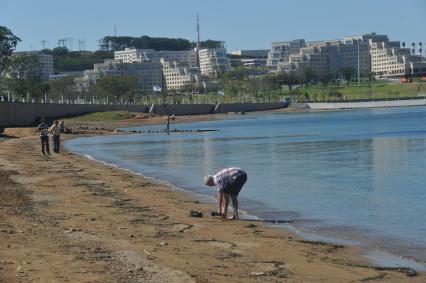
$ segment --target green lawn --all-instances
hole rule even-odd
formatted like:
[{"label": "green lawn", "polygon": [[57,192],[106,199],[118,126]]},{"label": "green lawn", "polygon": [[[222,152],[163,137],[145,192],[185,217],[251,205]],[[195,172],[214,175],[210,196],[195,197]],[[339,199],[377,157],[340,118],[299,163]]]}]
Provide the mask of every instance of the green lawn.
[{"label": "green lawn", "polygon": [[[345,100],[364,99],[400,98],[405,97],[422,96],[426,96],[426,82],[401,83],[397,82],[398,83],[381,82],[375,81],[368,84],[369,83],[364,83],[359,86],[355,82],[350,84],[349,86],[330,86],[324,89],[320,84],[300,88],[294,91],[300,94],[298,97],[299,101],[303,97],[309,97],[308,100],[324,100],[341,99]],[[341,97],[332,94],[336,92],[341,93]],[[290,95],[287,90],[287,95]]]},{"label": "green lawn", "polygon": [[135,116],[136,113],[129,112],[123,111],[113,111],[109,112],[97,112],[84,115],[68,119],[71,121],[77,122],[82,121],[87,121],[91,122],[100,121],[114,121],[127,119]]}]

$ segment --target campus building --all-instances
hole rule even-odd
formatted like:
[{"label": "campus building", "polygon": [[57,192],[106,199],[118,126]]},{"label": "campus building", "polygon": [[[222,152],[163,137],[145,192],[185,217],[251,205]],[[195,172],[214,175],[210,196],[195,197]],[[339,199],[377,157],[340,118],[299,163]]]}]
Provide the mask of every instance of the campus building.
[{"label": "campus building", "polygon": [[226,49],[222,47],[218,48],[200,49],[198,53],[199,57],[199,63],[201,74],[215,78],[222,74],[230,69],[229,59],[227,58]]},{"label": "campus building", "polygon": [[233,67],[241,67],[252,68],[257,67],[266,66],[268,54],[269,50],[237,50],[232,52],[232,53],[228,55],[230,64]]},{"label": "campus building", "polygon": [[374,76],[379,77],[408,77],[426,75],[426,62],[421,55],[412,55],[410,48],[401,48],[399,40],[391,42],[387,40],[388,41],[376,42],[370,42],[371,64],[371,70]]},{"label": "campus building", "polygon": [[192,68],[179,66],[179,65],[175,60],[174,62],[166,61],[162,59],[161,63],[163,67],[163,71],[165,86],[168,90],[180,90],[188,86],[191,86],[195,81],[195,76],[200,73],[199,68]]},{"label": "campus building", "polygon": [[120,60],[105,60],[104,63],[100,63],[94,64],[94,70],[86,70],[84,73],[84,81],[89,84],[92,83],[96,83],[96,80],[103,76],[110,76],[114,77],[125,76],[133,76],[137,78],[137,86],[144,91],[148,92],[152,91],[154,86],[163,87],[163,79],[162,66],[160,62],[144,62],[124,63]]},{"label": "campus building", "polygon": [[202,75],[199,68],[178,66],[180,65],[176,62],[172,62],[161,60],[163,67],[163,72],[166,90],[171,90],[191,91],[195,90],[205,92],[211,90],[217,90],[217,83],[211,81],[210,76]]},{"label": "campus building", "polygon": [[232,52],[231,51],[231,55],[238,56],[244,58],[267,58],[268,56],[269,50],[236,50]]},{"label": "campus building", "polygon": [[309,68],[317,75],[323,72],[333,72],[337,71],[341,68],[351,68],[354,70],[358,70],[358,66],[361,74],[365,74],[369,72],[371,63],[370,61],[369,46],[367,42],[365,42],[354,40],[345,42],[338,40],[333,40],[329,41],[308,42],[305,47],[300,48],[298,54],[289,54],[287,62],[281,62],[277,64],[278,69],[286,71],[304,68]]},{"label": "campus building", "polygon": [[161,59],[172,62],[174,61],[184,66],[189,67],[197,67],[197,52],[192,50],[184,51],[156,51],[152,49],[132,49],[126,48],[125,50],[119,51],[114,52],[114,60],[120,60],[124,63],[130,63],[137,62],[139,63],[147,61],[153,61],[160,62]]},{"label": "campus building", "polygon": [[412,55],[409,48],[400,48],[400,41],[389,41],[388,35],[378,35],[375,33],[369,33],[361,35],[348,36],[338,40],[331,40],[310,42],[306,42],[301,39],[285,42],[272,43],[271,51],[269,53],[267,65],[274,67],[279,71],[291,71],[305,68],[309,68],[317,75],[323,72],[336,72],[341,68],[350,68],[362,75],[371,74],[377,77],[389,77],[416,76],[426,74],[426,63],[420,55]]},{"label": "campus building", "polygon": [[49,80],[49,76],[54,74],[54,67],[53,62],[54,64],[53,56],[48,54],[41,53],[40,51],[25,51],[23,52],[15,52],[14,51],[13,56],[35,56],[38,58],[39,62],[39,70],[40,78],[42,81]]},{"label": "campus building", "polygon": [[272,43],[271,49],[268,53],[267,64],[267,66],[276,66],[281,62],[288,62],[290,54],[298,54],[300,49],[301,48],[306,46],[305,40],[303,39],[297,39],[295,40],[283,42],[276,42]]}]

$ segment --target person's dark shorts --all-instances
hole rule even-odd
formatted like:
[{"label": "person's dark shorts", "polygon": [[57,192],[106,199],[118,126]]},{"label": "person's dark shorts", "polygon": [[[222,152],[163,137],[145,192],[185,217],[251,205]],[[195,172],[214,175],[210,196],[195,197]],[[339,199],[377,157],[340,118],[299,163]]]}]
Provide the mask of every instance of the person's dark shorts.
[{"label": "person's dark shorts", "polygon": [[246,182],[247,180],[247,175],[248,174],[244,173],[235,178],[235,179],[231,181],[229,185],[222,189],[222,192],[225,193],[229,194],[232,196],[238,196],[239,193]]}]

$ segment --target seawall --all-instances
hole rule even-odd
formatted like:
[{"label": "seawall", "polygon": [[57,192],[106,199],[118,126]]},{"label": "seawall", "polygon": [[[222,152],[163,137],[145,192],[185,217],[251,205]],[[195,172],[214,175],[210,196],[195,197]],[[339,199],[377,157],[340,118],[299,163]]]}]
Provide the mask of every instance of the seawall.
[{"label": "seawall", "polygon": [[49,119],[67,116],[75,116],[94,112],[117,111],[125,111],[149,113],[149,112],[161,115],[191,115],[236,112],[243,112],[273,110],[288,107],[289,102],[259,103],[248,103],[220,104],[216,105],[212,104],[187,104],[165,105],[154,105],[150,106],[142,105],[108,105],[86,104],[56,104],[7,102],[0,102],[0,128],[34,125],[40,117],[50,118]]},{"label": "seawall", "polygon": [[116,111],[148,112],[148,107],[144,105],[108,105],[86,104],[55,104],[33,103],[0,102],[0,127],[28,126],[34,124],[40,117],[52,118],[85,114],[95,112]]},{"label": "seawall", "polygon": [[307,103],[308,109],[315,110],[330,110],[347,109],[370,108],[392,107],[415,106],[422,106],[426,105],[426,101],[425,97],[420,99],[400,100],[376,101],[354,102],[330,102],[318,103],[320,102],[312,103]]}]

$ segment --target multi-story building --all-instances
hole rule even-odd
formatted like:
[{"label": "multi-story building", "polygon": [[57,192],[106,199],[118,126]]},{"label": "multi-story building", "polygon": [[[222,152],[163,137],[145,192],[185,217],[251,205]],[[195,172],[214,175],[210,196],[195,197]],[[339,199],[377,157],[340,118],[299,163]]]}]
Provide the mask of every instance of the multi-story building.
[{"label": "multi-story building", "polygon": [[370,70],[370,61],[369,46],[367,42],[349,41],[344,42],[337,40],[332,41],[323,41],[307,43],[307,46],[300,49],[298,54],[290,54],[287,61],[281,62],[277,64],[278,69],[287,71],[302,68],[309,68],[317,75],[325,71],[335,72],[342,68],[351,68],[355,70],[359,70],[361,74],[367,74]]},{"label": "multi-story building", "polygon": [[229,54],[229,61],[231,66],[234,67],[243,67],[250,68],[262,66],[266,66],[267,60],[267,58],[269,50],[237,50]]},{"label": "multi-story building", "polygon": [[231,55],[243,57],[241,58],[267,58],[268,56],[269,50],[236,50],[231,53]]},{"label": "multi-story building", "polygon": [[371,70],[374,76],[379,77],[387,77],[418,76],[426,74],[426,62],[421,55],[412,55],[409,48],[401,48],[399,41],[387,41],[375,42],[370,41],[371,65]]},{"label": "multi-story building", "polygon": [[195,76],[200,73],[199,68],[180,67],[176,61],[172,62],[161,60],[163,67],[163,72],[165,83],[165,87],[169,90],[173,89],[175,90],[179,90],[194,83],[195,81]]},{"label": "multi-story building", "polygon": [[226,49],[222,47],[218,48],[213,48],[203,49],[199,50],[199,63],[201,71],[201,74],[206,75],[212,77],[217,77],[221,74],[229,70],[230,66],[228,58],[227,59]]},{"label": "multi-story building", "polygon": [[[272,48],[269,54],[268,61],[269,66],[276,64],[278,71],[288,71],[303,68],[310,68],[317,74],[327,71],[335,72],[342,68],[351,68],[355,71],[359,71],[361,75],[372,73],[375,77],[409,76],[413,76],[426,74],[426,63],[420,55],[410,55],[410,48],[400,48],[400,41],[389,41],[387,35],[378,35],[374,33],[368,33],[368,34],[344,37],[342,40],[332,40],[311,42],[305,43],[300,40],[279,43],[272,43]],[[295,48],[291,49],[291,42]]]},{"label": "multi-story building", "polygon": [[171,62],[163,60],[162,59],[163,71],[166,90],[185,90],[185,88],[201,91],[205,92],[211,90],[217,90],[217,83],[213,82],[210,77],[201,74],[199,67],[185,67],[181,66],[176,62]]},{"label": "multi-story building", "polygon": [[289,57],[291,54],[295,54],[299,53],[300,48],[307,46],[304,39],[297,39],[295,40],[283,42],[276,42],[272,43],[271,49],[268,54],[267,62],[267,66],[276,66],[281,62],[288,62]]},{"label": "multi-story building", "polygon": [[37,57],[39,61],[39,71],[40,79],[44,81],[49,80],[49,76],[54,74],[53,56],[48,54],[41,53],[40,51],[26,51],[22,52],[17,52],[13,53],[13,56],[27,56],[32,55]]},{"label": "multi-story building", "polygon": [[163,87],[163,78],[162,67],[161,63],[157,62],[153,62],[149,61],[145,62],[124,63],[120,60],[106,60],[102,63],[94,64],[94,70],[86,70],[84,73],[84,77],[86,81],[94,82],[102,76],[111,76],[115,77],[120,76],[133,76],[137,78],[137,84],[139,88],[145,91],[152,91],[154,86]]},{"label": "multi-story building", "polygon": [[151,61],[155,61],[160,62],[161,59],[172,62],[175,61],[182,65],[189,67],[197,67],[197,52],[192,50],[184,51],[156,51],[152,49],[132,49],[126,48],[125,50],[119,51],[114,51],[114,59],[118,60],[122,60],[123,63],[127,63]]}]

